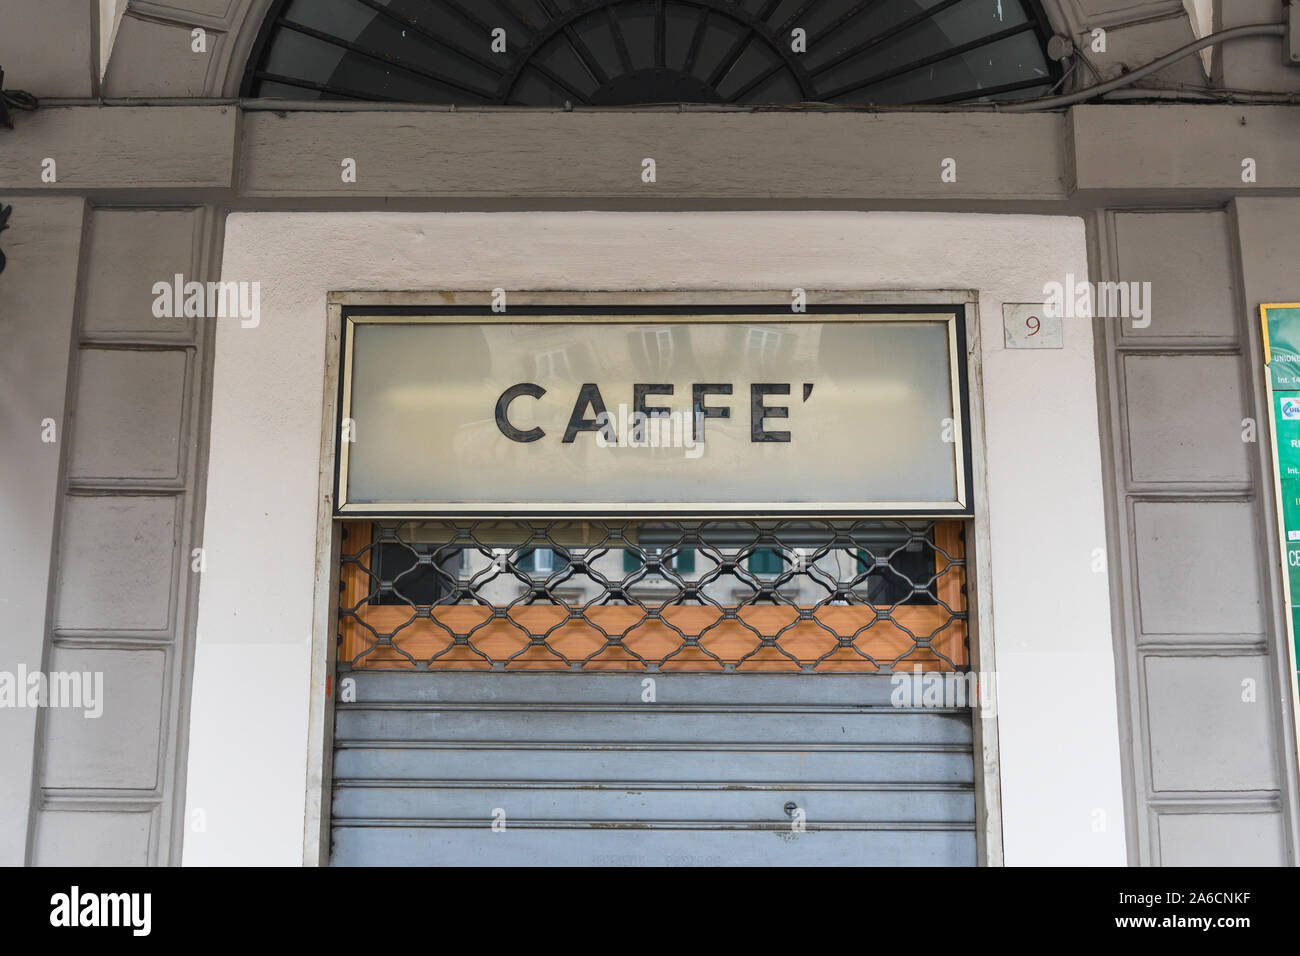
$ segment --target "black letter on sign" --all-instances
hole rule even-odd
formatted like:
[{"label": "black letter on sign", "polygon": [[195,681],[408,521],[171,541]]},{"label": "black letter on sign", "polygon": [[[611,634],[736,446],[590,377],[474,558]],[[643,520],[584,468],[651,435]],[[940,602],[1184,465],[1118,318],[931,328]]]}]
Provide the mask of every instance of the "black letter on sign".
[{"label": "black letter on sign", "polygon": [[699,442],[704,441],[705,419],[714,418],[730,418],[730,409],[725,407],[706,407],[703,400],[707,394],[717,394],[728,395],[732,394],[732,386],[729,382],[719,384],[693,384],[692,389],[693,422],[699,427],[699,434],[693,436],[694,441]]},{"label": "black letter on sign", "polygon": [[633,411],[638,412],[647,417],[659,415],[666,415],[670,413],[670,409],[666,407],[654,406],[646,406],[646,397],[651,394],[674,395],[674,386],[670,384],[642,384],[638,383],[633,385]]},{"label": "black letter on sign", "polygon": [[547,391],[534,383],[521,383],[510,387],[502,393],[495,406],[495,421],[502,434],[514,441],[523,443],[532,442],[544,437],[544,431],[538,427],[527,430],[521,430],[513,426],[508,419],[508,412],[511,402],[520,395],[528,395],[534,398],[541,398]]},{"label": "black letter on sign", "polygon": [[[562,443],[573,443],[578,433],[582,431],[600,431],[608,421],[608,414],[597,384],[587,383],[582,386],[573,409]],[[591,405],[594,415],[592,419],[583,419],[582,414],[587,405]]]},{"label": "black letter on sign", "polygon": [[791,433],[787,431],[766,431],[763,426],[763,418],[789,418],[789,407],[779,406],[765,407],[764,402],[764,395],[789,395],[791,387],[787,384],[752,384],[751,389],[751,442],[791,442]]}]

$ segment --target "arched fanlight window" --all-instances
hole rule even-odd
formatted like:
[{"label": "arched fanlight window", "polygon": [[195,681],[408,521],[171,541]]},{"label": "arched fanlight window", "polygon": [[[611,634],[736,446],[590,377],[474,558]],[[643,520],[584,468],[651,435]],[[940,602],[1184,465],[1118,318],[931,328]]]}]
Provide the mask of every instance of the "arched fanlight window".
[{"label": "arched fanlight window", "polygon": [[663,103],[792,104],[937,104],[1026,97],[1046,92],[1060,75],[1043,50],[1049,31],[1039,4],[1024,0],[277,0],[252,53],[242,92],[244,96],[523,106],[606,106]]}]

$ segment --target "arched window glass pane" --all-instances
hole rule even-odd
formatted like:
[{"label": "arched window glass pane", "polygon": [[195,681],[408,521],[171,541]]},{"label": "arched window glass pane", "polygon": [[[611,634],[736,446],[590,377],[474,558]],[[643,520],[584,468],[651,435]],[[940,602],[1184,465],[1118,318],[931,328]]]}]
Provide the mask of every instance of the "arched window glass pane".
[{"label": "arched window glass pane", "polygon": [[514,106],[612,106],[662,103],[891,105],[988,101],[1042,95],[1056,83],[1060,73],[1044,52],[1049,26],[1037,0],[575,0],[280,0],[273,7],[251,56],[242,93],[246,96]]}]

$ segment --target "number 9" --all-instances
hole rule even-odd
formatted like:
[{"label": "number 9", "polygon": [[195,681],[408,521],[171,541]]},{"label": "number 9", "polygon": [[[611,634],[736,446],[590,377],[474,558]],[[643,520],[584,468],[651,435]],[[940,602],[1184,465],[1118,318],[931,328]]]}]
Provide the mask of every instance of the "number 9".
[{"label": "number 9", "polygon": [[1030,337],[1037,334],[1040,330],[1041,326],[1040,319],[1036,316],[1030,316],[1026,322],[1027,327],[1032,330],[1029,334]]}]

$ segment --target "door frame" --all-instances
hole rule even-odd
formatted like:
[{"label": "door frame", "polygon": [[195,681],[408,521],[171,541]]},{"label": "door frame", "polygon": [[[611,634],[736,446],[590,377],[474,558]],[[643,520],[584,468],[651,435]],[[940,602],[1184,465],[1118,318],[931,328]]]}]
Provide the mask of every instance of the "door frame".
[{"label": "door frame", "polygon": [[[329,865],[337,608],[341,522],[335,516],[336,437],[344,306],[418,306],[436,299],[439,305],[490,306],[491,290],[429,290],[400,292],[340,291],[328,294],[312,631],[306,786],[302,861],[307,866]],[[878,306],[956,305],[965,308],[967,392],[970,438],[971,484],[966,493],[975,517],[967,520],[966,563],[971,669],[981,676],[995,674],[990,548],[978,294],[975,290],[881,291],[806,290],[808,299],[818,304]],[[980,865],[1002,866],[1003,847],[996,697],[988,701],[982,692],[972,716],[977,858]],[[625,292],[510,291],[510,304],[546,306],[567,305],[695,305],[788,303],[792,290],[710,290],[698,289]],[[818,320],[817,314],[792,313],[791,321]]]}]

